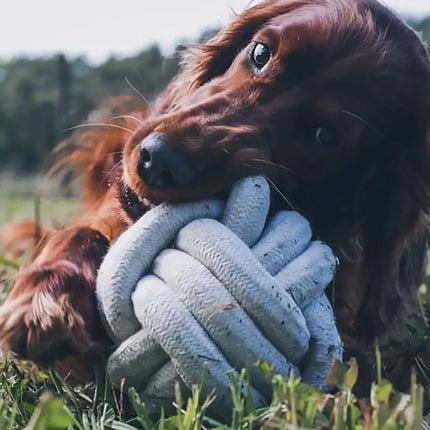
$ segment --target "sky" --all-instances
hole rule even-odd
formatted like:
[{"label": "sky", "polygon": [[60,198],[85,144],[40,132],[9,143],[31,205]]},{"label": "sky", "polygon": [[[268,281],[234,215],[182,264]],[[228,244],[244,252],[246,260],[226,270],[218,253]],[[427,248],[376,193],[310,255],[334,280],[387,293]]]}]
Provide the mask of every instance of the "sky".
[{"label": "sky", "polygon": [[[260,0],[91,0],[0,0],[0,61],[19,55],[38,56],[63,52],[71,56],[84,55],[93,63],[102,61],[111,55],[123,56],[132,55],[151,43],[158,42],[166,52],[171,52],[178,41],[195,39],[203,29],[223,26],[234,18],[234,12],[239,13],[250,3],[255,4]],[[412,15],[430,14],[430,0],[385,0],[387,4],[402,13]]]}]

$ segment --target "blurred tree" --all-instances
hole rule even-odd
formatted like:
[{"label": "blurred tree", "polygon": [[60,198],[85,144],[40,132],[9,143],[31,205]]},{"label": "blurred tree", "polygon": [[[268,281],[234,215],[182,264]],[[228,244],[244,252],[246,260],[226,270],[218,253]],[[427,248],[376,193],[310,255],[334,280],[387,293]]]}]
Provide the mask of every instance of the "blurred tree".
[{"label": "blurred tree", "polygon": [[430,44],[430,16],[423,19],[409,19],[408,22],[414,29],[420,33],[422,37],[427,43],[428,44]]},{"label": "blurred tree", "polygon": [[134,57],[120,59],[112,57],[100,65],[92,66],[82,57],[69,60],[63,54],[50,58],[19,58],[0,65],[0,169],[28,173],[40,170],[42,163],[55,145],[67,135],[66,128],[81,123],[106,98],[122,94],[142,93],[146,99],[152,101],[157,96],[178,71],[178,55],[168,57],[164,56],[156,44],[144,50]]},{"label": "blurred tree", "polygon": [[66,118],[68,114],[70,106],[71,98],[71,91],[72,75],[69,63],[64,55],[60,54],[57,59],[58,81],[58,90],[59,88],[58,104],[57,129],[63,129],[66,125]]},{"label": "blurred tree", "polygon": [[[103,100],[116,95],[127,94],[142,95],[142,104],[153,101],[178,71],[180,55],[186,44],[179,44],[174,55],[168,56],[164,55],[158,45],[149,46],[133,57],[123,58],[112,57],[103,63],[93,66],[83,57],[69,59],[62,54],[48,58],[18,58],[6,63],[0,63],[0,169],[21,172],[32,172],[40,170],[42,163],[56,144],[67,135],[67,128],[83,122],[96,107],[102,105]],[[421,33],[426,40],[430,42],[430,17],[423,19],[409,20],[410,24]],[[217,29],[208,29],[198,38],[198,42],[206,41],[216,33]]]}]

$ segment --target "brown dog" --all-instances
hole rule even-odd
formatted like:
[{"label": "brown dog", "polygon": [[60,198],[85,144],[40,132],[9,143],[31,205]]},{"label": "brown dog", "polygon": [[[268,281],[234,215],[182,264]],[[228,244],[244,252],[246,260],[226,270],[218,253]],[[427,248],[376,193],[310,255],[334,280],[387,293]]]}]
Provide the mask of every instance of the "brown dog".
[{"label": "brown dog", "polygon": [[391,11],[374,0],[268,0],[249,9],[212,40],[186,54],[182,70],[153,109],[137,112],[135,106],[123,107],[122,112],[134,112],[134,118],[113,121],[112,127],[79,134],[79,147],[59,164],[78,166],[84,185],[85,210],[69,230],[49,232],[32,263],[25,269],[0,314],[0,339],[3,347],[42,364],[90,352],[102,335],[96,312],[94,290],[97,269],[110,242],[154,204],[201,199],[226,190],[237,178],[252,174],[266,174],[274,184],[273,211],[293,207],[310,220],[315,235],[329,244],[342,261],[335,285],[337,318],[346,346],[353,349],[387,331],[415,301],[417,288],[423,280],[428,240],[427,217],[429,199],[430,64],[425,50],[417,35]]}]

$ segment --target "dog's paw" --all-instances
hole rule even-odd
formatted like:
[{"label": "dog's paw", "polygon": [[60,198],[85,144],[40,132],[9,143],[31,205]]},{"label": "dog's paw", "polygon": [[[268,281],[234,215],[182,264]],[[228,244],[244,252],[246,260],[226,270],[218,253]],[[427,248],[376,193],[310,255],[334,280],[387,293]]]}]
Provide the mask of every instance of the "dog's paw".
[{"label": "dog's paw", "polygon": [[96,315],[96,308],[94,291],[95,275],[68,261],[63,260],[46,265],[31,267],[23,273],[8,299],[0,309],[0,345],[4,350],[13,352],[20,358],[28,359],[42,365],[46,366],[70,356],[75,356],[88,353],[94,346],[92,336]]}]

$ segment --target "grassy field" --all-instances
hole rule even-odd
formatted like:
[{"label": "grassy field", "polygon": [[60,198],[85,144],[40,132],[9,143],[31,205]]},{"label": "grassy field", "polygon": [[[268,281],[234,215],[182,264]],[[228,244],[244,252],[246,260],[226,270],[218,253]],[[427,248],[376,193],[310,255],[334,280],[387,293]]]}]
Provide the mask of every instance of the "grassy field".
[{"label": "grassy field", "polygon": [[[46,430],[70,429],[77,430],[100,430],[171,429],[186,430],[209,429],[307,429],[318,428],[343,430],[374,429],[422,429],[422,418],[430,410],[429,393],[430,376],[427,343],[428,326],[426,319],[426,287],[422,288],[423,306],[398,335],[396,344],[407,350],[416,374],[407,373],[408,384],[411,388],[403,393],[397,392],[389,381],[383,378],[391,374],[381,361],[378,349],[375,353],[378,381],[373,385],[371,397],[368,401],[356,399],[352,391],[359,371],[354,360],[347,365],[336,365],[330,377],[329,383],[338,390],[335,394],[326,394],[303,383],[293,377],[287,380],[273,374],[269,366],[261,363],[261,369],[272,382],[273,398],[271,404],[259,409],[255,408],[247,394],[249,390],[246,374],[242,373],[241,381],[230,381],[234,405],[231,418],[222,423],[214,420],[208,410],[211,400],[201,398],[201,387],[195,387],[192,399],[185,401],[178,396],[176,400],[176,415],[169,417],[150,417],[135,391],[117,392],[102,374],[97,382],[80,387],[73,387],[52,372],[36,368],[30,364],[6,360],[0,369],[0,430],[13,429]],[[0,189],[0,226],[6,222],[34,217],[37,199],[22,192],[16,187],[13,193],[6,193]],[[49,196],[40,199],[40,217],[46,224],[63,223],[80,207],[76,199],[65,199]],[[1,258],[0,263],[0,301],[18,273],[16,262]]]},{"label": "grassy field", "polygon": [[79,209],[79,202],[75,200],[63,199],[50,199],[44,198],[38,199],[24,198],[0,198],[0,226],[8,222],[34,218],[38,200],[40,203],[40,209],[41,221],[45,224],[51,225],[57,223],[62,224]]},{"label": "grassy field", "polygon": [[63,223],[79,209],[79,203],[76,192],[67,192],[73,197],[65,198],[61,188],[61,185],[52,180],[48,180],[39,176],[21,179],[7,175],[0,175],[0,227],[8,222],[16,221],[24,219],[34,219],[37,211],[40,211],[40,220],[44,223],[50,225],[57,223]]}]

